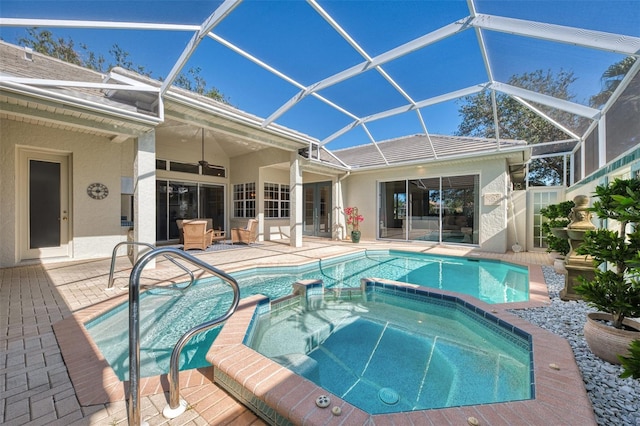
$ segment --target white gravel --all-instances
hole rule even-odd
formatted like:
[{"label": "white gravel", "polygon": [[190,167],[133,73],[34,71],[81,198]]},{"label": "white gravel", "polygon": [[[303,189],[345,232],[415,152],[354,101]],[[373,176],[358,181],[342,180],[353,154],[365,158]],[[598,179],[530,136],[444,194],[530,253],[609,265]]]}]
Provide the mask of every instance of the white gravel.
[{"label": "white gravel", "polygon": [[587,313],[596,311],[582,301],[562,301],[559,297],[559,291],[564,287],[564,276],[558,274],[550,267],[542,267],[552,303],[547,307],[509,311],[534,324],[563,337],[571,344],[578,367],[581,371],[588,395],[592,402],[598,425],[614,426],[640,426],[640,380],[628,378],[623,380],[618,377],[622,371],[621,366],[613,365],[594,356],[589,349],[584,339],[583,329]]}]

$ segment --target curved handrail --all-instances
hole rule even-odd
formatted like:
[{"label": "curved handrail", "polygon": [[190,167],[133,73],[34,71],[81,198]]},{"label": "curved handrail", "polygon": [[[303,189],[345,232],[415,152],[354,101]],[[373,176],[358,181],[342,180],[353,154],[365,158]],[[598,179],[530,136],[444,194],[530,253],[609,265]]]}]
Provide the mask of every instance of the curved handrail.
[{"label": "curved handrail", "polygon": [[234,278],[222,271],[181,250],[171,247],[163,247],[144,253],[138,260],[134,266],[130,276],[129,291],[129,420],[133,426],[140,426],[140,409],[139,402],[140,348],[139,337],[140,333],[139,314],[139,280],[143,269],[153,258],[162,255],[166,256],[170,254],[181,258],[207,271],[228,283],[234,291],[234,297],[230,308],[225,314],[218,318],[195,327],[188,331],[180,338],[173,351],[171,357],[170,371],[168,376],[170,387],[170,403],[163,413],[172,410],[171,416],[176,417],[186,408],[186,404],[181,404],[179,396],[179,367],[178,363],[180,353],[185,344],[196,334],[207,330],[228,319],[236,311],[240,298],[240,292],[238,284]]},{"label": "curved handrail", "polygon": [[[156,249],[156,247],[148,243],[142,242],[128,241],[124,241],[117,244],[116,245],[113,250],[109,277],[108,282],[107,290],[112,289],[114,284],[114,274],[116,259],[117,251],[120,246],[125,245],[135,245],[149,247],[152,251]],[[193,272],[166,254],[164,257],[185,271],[190,277],[190,281],[188,285],[184,287],[167,287],[167,289],[174,290],[179,290],[183,291],[190,287],[194,283],[195,279]]]}]

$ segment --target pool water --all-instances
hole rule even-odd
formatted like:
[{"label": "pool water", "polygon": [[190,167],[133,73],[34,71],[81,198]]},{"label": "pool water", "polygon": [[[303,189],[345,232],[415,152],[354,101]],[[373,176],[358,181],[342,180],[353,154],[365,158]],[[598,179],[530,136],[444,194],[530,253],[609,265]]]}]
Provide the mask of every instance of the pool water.
[{"label": "pool water", "polygon": [[[232,274],[239,284],[242,298],[260,293],[274,300],[291,293],[293,282],[304,279],[322,279],[326,287],[348,287],[359,288],[361,277],[373,277],[405,282],[468,294],[490,303],[516,302],[528,299],[528,273],[526,268],[501,262],[381,250],[351,255],[294,267],[256,268]],[[230,288],[219,279],[209,278],[197,282],[184,293],[154,288],[143,293],[140,302],[140,346],[141,377],[147,377],[167,373],[172,350],[179,338],[192,327],[215,318],[225,313],[231,303],[232,295]],[[86,324],[87,330],[119,378],[125,381],[128,377],[128,305],[125,303]],[[219,332],[218,328],[194,336],[182,351],[180,364],[182,370],[207,366],[205,354]]]},{"label": "pool water", "polygon": [[320,308],[307,309],[297,305],[259,315],[249,346],[370,414],[377,414],[529,399],[531,395],[530,352],[527,341],[485,325],[486,320],[474,314],[463,313],[455,303],[430,303],[428,296],[421,301],[376,293],[374,297],[345,300],[324,300]]},{"label": "pool water", "polygon": [[[420,253],[413,253],[398,251],[368,251],[357,255],[345,256],[300,267],[278,268],[256,268],[240,274],[233,274],[240,284],[264,286],[282,291],[278,296],[290,293],[291,279],[322,279],[326,288],[339,287],[360,288],[360,278],[367,277],[381,278],[467,294],[489,303],[505,303],[527,301],[529,296],[528,279],[528,270],[524,267],[498,261],[446,256],[437,256]],[[265,294],[273,299],[272,294]]]}]

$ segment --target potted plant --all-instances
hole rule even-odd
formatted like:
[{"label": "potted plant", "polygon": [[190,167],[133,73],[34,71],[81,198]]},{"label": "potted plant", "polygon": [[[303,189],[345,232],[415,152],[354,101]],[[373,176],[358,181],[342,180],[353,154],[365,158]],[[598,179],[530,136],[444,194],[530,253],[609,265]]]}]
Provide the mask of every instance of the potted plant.
[{"label": "potted plant", "polygon": [[540,214],[548,220],[542,222],[541,229],[546,237],[547,251],[554,262],[554,268],[557,273],[562,274],[566,274],[566,269],[564,264],[566,255],[570,252],[570,246],[566,228],[570,222],[569,217],[572,209],[575,205],[574,201],[569,200],[556,204],[552,204],[540,210]]},{"label": "potted plant", "polygon": [[359,229],[359,223],[364,220],[363,216],[358,213],[358,207],[348,207],[344,209],[346,217],[346,225],[352,227],[351,235],[351,239],[353,243],[357,243],[360,241],[361,233]]},{"label": "potted plant", "polygon": [[570,250],[568,239],[565,228],[569,225],[570,221],[569,217],[572,209],[575,205],[574,201],[569,200],[556,204],[552,204],[540,210],[540,214],[548,220],[541,224],[542,233],[545,233],[547,242],[547,252],[551,253],[553,252],[557,253],[561,256],[565,256]]},{"label": "potted plant", "polygon": [[594,278],[590,280],[583,277],[579,278],[580,285],[575,287],[575,291],[600,312],[588,314],[584,330],[585,338],[592,352],[599,357],[611,363],[620,364],[619,356],[627,354],[632,341],[640,338],[640,323],[629,319],[640,316],[640,235],[640,226],[627,226],[631,223],[640,223],[640,179],[617,179],[610,184],[598,186],[594,192],[598,199],[589,210],[596,213],[600,219],[615,220],[618,224],[618,230],[600,229],[587,231],[581,246],[576,250],[578,254],[591,255],[596,266]]}]

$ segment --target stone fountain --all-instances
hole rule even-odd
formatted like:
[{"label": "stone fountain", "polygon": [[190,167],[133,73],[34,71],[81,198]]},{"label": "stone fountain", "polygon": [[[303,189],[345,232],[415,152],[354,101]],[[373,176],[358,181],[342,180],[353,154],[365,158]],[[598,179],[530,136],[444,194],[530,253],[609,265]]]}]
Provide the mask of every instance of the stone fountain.
[{"label": "stone fountain", "polygon": [[582,242],[586,231],[597,229],[591,222],[592,214],[588,211],[589,203],[589,197],[585,195],[578,195],[573,200],[575,205],[572,209],[570,216],[571,221],[566,230],[570,246],[570,252],[566,255],[565,266],[567,272],[565,279],[565,286],[560,293],[561,300],[578,300],[582,298],[574,291],[574,287],[580,284],[577,278],[581,276],[588,280],[592,280],[595,274],[593,259],[591,256],[577,254],[576,250]]}]

